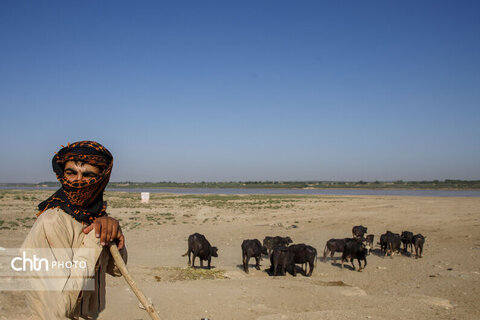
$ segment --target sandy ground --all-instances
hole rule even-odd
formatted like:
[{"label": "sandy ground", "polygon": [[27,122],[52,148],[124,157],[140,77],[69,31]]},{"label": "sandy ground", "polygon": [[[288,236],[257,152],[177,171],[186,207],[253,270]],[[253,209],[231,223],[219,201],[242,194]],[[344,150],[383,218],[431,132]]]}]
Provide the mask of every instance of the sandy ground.
[{"label": "sandy ground", "polygon": [[[446,198],[367,196],[188,196],[153,194],[150,204],[139,204],[139,194],[110,192],[106,195],[111,215],[121,220],[129,252],[129,270],[143,291],[152,300],[162,319],[406,319],[480,319],[480,198]],[[317,266],[310,278],[301,274],[272,277],[264,270],[270,267],[268,260],[264,259],[260,271],[253,269],[254,259],[250,264],[250,275],[241,270],[241,243],[243,239],[262,238],[268,235],[290,236],[296,243],[306,243],[316,247],[321,257],[327,239],[349,237],[353,225],[366,225],[377,243],[380,234],[388,230],[400,233],[404,229],[427,236],[422,260],[408,254],[384,257],[379,254],[378,245],[368,258],[368,264],[364,272],[356,272],[347,267],[341,270],[339,263],[317,261]],[[0,191],[0,247],[19,247],[34,220],[35,206],[50,194],[44,191]],[[123,278],[107,278],[107,306],[98,319],[149,319],[147,313],[138,307],[138,302]],[[211,243],[219,248],[219,257],[213,259],[213,270],[194,270],[187,268],[187,258],[180,255],[186,252],[188,235],[196,232],[204,234]],[[22,292],[0,292],[0,319],[24,319],[28,314]]]}]

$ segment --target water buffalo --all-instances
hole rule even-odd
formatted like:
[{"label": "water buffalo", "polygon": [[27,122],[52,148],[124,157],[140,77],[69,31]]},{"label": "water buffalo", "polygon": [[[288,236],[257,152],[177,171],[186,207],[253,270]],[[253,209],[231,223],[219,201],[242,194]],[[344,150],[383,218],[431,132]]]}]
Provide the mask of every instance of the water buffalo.
[{"label": "water buffalo", "polygon": [[410,246],[410,253],[414,252],[413,251],[413,233],[408,231],[402,231],[401,236],[401,240],[403,244],[404,248],[403,249],[406,253],[408,246]]},{"label": "water buffalo", "polygon": [[335,239],[331,238],[333,239],[328,240],[325,246],[323,258],[324,263],[325,262],[328,252],[330,252],[331,259],[333,259],[335,252],[338,252],[343,253],[344,248],[346,242],[348,238],[340,239]]},{"label": "water buffalo", "polygon": [[313,271],[317,256],[317,251],[314,247],[301,243],[303,244],[295,244],[288,247],[288,252],[292,255],[293,263],[293,275],[296,276],[296,269],[295,264],[309,264],[309,271],[310,272],[306,273],[306,267],[305,270],[306,276],[311,276]]},{"label": "water buffalo", "polygon": [[374,235],[372,234],[370,234],[366,236],[366,247],[368,251],[368,253],[369,255],[372,248],[373,248],[374,242]]},{"label": "water buffalo", "polygon": [[422,234],[418,234],[414,236],[413,236],[412,240],[415,248],[416,258],[422,258],[423,248],[423,247],[425,240],[426,236],[425,238]]},{"label": "water buffalo", "polygon": [[383,255],[386,255],[387,251],[388,237],[392,235],[393,234],[392,232],[387,230],[386,233],[385,233],[381,235],[379,240],[379,244],[381,248],[381,251]]},{"label": "water buffalo", "polygon": [[387,233],[387,249],[385,252],[385,256],[387,254],[387,250],[390,253],[390,256],[392,259],[395,251],[398,253],[400,252],[401,248],[401,243],[402,243],[400,234],[394,233],[393,233],[389,232],[391,233]]},{"label": "water buffalo", "polygon": [[251,257],[253,257],[256,259],[256,263],[255,268],[260,271],[260,262],[262,254],[267,255],[267,248],[261,244],[259,240],[255,239],[250,240],[244,240],[241,245],[242,251],[242,260],[244,271],[249,274],[248,268],[248,264]]},{"label": "water buffalo", "polygon": [[367,232],[367,229],[368,228],[361,225],[359,226],[354,226],[352,229],[352,233],[353,237],[362,239],[364,234]]},{"label": "water buffalo", "polygon": [[[212,268],[211,267],[211,257],[218,257],[217,248],[210,245],[209,241],[205,237],[203,234],[196,233],[189,236],[188,241],[188,248],[186,253],[181,256],[186,256],[188,253],[188,265],[194,267],[195,258],[199,256],[200,262],[200,266],[203,267],[203,260],[208,261],[208,269]],[[194,255],[191,263],[190,257],[190,252]]]},{"label": "water buffalo", "polygon": [[[367,250],[360,241],[347,241],[344,250],[342,254],[341,268],[343,269],[344,260],[348,262],[349,258],[352,265],[354,270],[355,270],[355,266],[353,262],[354,259],[357,259],[359,264],[359,269],[356,271],[360,271],[359,272],[366,267],[367,263],[366,254],[367,256]],[[361,260],[364,260],[364,264],[363,269],[361,265]]]},{"label": "water buffalo", "polygon": [[286,271],[289,266],[293,266],[294,268],[293,260],[293,256],[286,247],[274,247],[270,258],[271,264],[270,271],[275,277],[277,274],[277,269],[279,265],[280,267],[280,272],[283,277],[286,273]]},{"label": "water buffalo", "polygon": [[272,250],[276,247],[286,247],[291,243],[293,242],[291,238],[287,236],[288,237],[283,237],[277,236],[273,237],[269,236],[266,236],[263,241],[263,245],[267,248],[269,256],[271,254]]}]

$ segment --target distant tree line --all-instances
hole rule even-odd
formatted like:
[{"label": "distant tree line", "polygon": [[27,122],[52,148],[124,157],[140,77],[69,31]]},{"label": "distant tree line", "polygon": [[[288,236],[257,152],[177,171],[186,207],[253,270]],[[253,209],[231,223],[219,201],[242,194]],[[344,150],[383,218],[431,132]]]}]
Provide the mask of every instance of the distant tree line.
[{"label": "distant tree line", "polygon": [[[393,181],[294,181],[251,181],[209,182],[204,181],[200,182],[174,182],[170,181],[158,182],[109,182],[108,189],[137,188],[303,188],[319,189],[330,188],[352,188],[375,189],[480,189],[480,180],[465,180],[445,179],[447,180],[419,181],[405,181],[401,180]],[[37,184],[29,183],[0,183],[0,186],[9,187],[58,187],[61,185],[57,182],[42,182]]]}]

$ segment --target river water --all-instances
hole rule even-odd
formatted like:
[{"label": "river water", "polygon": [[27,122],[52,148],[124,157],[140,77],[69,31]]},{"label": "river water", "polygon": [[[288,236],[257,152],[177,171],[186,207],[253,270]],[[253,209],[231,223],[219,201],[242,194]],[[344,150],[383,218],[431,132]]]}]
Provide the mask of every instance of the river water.
[{"label": "river water", "polygon": [[[408,196],[431,197],[480,197],[480,190],[407,190],[389,189],[385,190],[373,189],[258,189],[250,188],[246,189],[226,188],[138,188],[107,188],[107,191],[134,192],[168,193],[179,194],[244,194],[248,195],[263,194],[281,194],[304,195],[363,195],[386,196]],[[56,187],[45,187],[41,188],[31,187],[8,187],[0,186],[0,190],[12,189],[29,190],[56,190]]]}]

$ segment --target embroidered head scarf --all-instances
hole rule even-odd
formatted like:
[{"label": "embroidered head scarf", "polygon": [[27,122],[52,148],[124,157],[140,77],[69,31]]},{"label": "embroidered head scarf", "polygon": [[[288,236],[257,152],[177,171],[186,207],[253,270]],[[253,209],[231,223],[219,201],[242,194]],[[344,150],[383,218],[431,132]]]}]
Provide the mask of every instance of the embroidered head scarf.
[{"label": "embroidered head scarf", "polygon": [[[103,201],[103,192],[109,180],[113,164],[113,158],[110,152],[99,143],[92,141],[81,141],[66,145],[52,158],[52,167],[62,187],[46,200],[39,204],[39,210],[38,216],[48,209],[58,207],[75,218],[77,221],[89,224],[96,218],[106,215],[106,202]],[[96,166],[101,170],[98,176],[87,181],[77,182],[79,181],[71,182],[64,178],[64,170],[67,161],[81,162]]]}]

